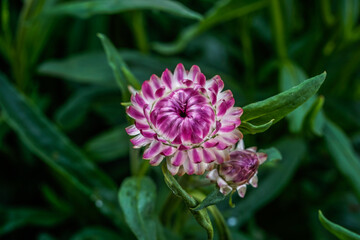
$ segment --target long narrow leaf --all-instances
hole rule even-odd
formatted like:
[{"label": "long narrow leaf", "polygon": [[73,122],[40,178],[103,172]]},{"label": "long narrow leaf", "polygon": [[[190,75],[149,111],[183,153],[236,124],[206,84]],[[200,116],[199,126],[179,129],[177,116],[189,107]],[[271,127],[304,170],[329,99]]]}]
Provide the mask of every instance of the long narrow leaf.
[{"label": "long narrow leaf", "polygon": [[331,233],[341,240],[360,240],[360,235],[356,234],[357,233],[352,232],[345,228],[339,225],[332,222],[326,218],[320,210],[319,211],[319,219],[322,225]]},{"label": "long narrow leaf", "polygon": [[158,10],[174,14],[182,17],[200,20],[202,18],[200,14],[188,8],[182,4],[175,1],[169,0],[130,0],[94,0],[96,1],[91,1],[73,2],[60,4],[47,12],[50,14],[61,15],[70,15],[82,18],[88,18],[94,15],[101,14],[112,14],[135,10]]},{"label": "long narrow leaf", "polygon": [[103,172],[99,169],[76,148],[67,137],[62,134],[41,112],[11,86],[4,75],[0,74],[0,102],[6,121],[30,150],[52,168],[63,176],[68,181],[75,185],[81,191],[94,201],[98,203],[101,202],[101,211],[112,218],[116,222],[122,221],[122,213],[116,203],[116,186],[112,180]]},{"label": "long narrow leaf", "polygon": [[329,150],[332,155],[334,160],[337,167],[344,176],[344,177],[348,179],[360,200],[360,158],[356,154],[354,150],[350,141],[343,131],[339,128],[333,123],[327,120],[325,125],[324,132],[324,136]]}]

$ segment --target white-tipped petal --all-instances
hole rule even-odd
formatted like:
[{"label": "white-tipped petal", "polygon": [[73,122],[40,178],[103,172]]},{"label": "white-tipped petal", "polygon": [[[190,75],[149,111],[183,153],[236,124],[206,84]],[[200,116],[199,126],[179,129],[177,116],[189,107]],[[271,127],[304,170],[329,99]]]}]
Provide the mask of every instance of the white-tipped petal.
[{"label": "white-tipped petal", "polygon": [[256,188],[258,185],[258,177],[256,173],[250,180],[249,182],[252,186]]},{"label": "white-tipped petal", "polygon": [[217,183],[220,189],[220,191],[223,195],[227,195],[228,194],[232,191],[232,187],[231,187],[220,177],[218,178],[217,179]]},{"label": "white-tipped petal", "polygon": [[208,173],[206,177],[210,180],[212,181],[216,181],[219,176],[218,174],[218,170],[216,169],[211,170],[209,173]]},{"label": "white-tipped petal", "polygon": [[237,191],[239,196],[242,198],[244,198],[244,197],[246,193],[247,188],[246,184],[244,184],[242,185],[237,187]]}]

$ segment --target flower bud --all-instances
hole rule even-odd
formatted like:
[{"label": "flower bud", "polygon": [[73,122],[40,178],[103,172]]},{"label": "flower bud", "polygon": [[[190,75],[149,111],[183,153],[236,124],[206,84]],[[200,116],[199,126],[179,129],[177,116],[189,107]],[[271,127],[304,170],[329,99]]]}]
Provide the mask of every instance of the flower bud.
[{"label": "flower bud", "polygon": [[254,147],[243,150],[235,150],[230,153],[230,160],[222,163],[219,167],[210,171],[207,176],[210,180],[217,183],[220,189],[220,192],[226,195],[232,191],[237,190],[239,196],[243,198],[245,196],[246,190],[248,184],[252,185],[253,187],[257,187],[258,181],[257,173],[259,165],[260,165],[266,160],[267,156],[265,153],[257,153],[255,147]]}]

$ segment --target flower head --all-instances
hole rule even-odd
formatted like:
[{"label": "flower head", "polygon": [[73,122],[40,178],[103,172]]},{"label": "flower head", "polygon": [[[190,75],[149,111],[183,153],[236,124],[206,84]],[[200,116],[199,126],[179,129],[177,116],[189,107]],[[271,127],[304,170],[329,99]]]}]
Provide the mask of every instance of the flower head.
[{"label": "flower head", "polygon": [[168,157],[167,164],[169,171],[173,174],[202,174],[214,162],[220,164],[229,159],[229,149],[242,138],[242,133],[236,128],[241,124],[240,117],[243,111],[238,107],[234,107],[234,99],[231,90],[222,91],[224,84],[220,77],[216,76],[208,80],[201,72],[199,67],[195,65],[191,67],[190,71],[185,71],[183,64],[178,64],[173,74],[167,68],[160,77],[152,75],[149,80],[144,82],[139,92],[134,92],[131,98],[132,105],[127,108],[127,114],[135,120],[134,124],[125,129],[128,134],[136,137],[130,139],[136,149],[148,145],[143,155],[143,159],[149,159],[151,165],[158,165],[164,158]]},{"label": "flower head", "polygon": [[267,156],[265,153],[256,153],[256,147],[245,149],[243,147],[243,141],[239,141],[238,148],[230,153],[230,160],[223,163],[216,169],[210,171],[207,176],[210,180],[217,183],[220,189],[220,192],[226,195],[232,191],[236,189],[240,197],[244,197],[248,183],[255,187],[257,187],[258,180],[257,173],[259,165],[263,163],[266,160]]}]

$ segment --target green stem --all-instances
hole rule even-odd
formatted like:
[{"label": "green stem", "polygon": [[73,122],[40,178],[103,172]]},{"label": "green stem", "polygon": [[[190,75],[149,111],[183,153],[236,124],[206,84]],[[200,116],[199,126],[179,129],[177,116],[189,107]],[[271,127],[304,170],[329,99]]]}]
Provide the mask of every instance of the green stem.
[{"label": "green stem", "polygon": [[144,21],[144,16],[142,12],[140,11],[134,11],[132,14],[132,27],[134,34],[135,39],[138,49],[143,53],[148,53],[149,51],[149,47],[147,39],[147,35],[145,30]]},{"label": "green stem", "polygon": [[281,61],[285,61],[287,58],[287,50],[285,40],[284,28],[283,24],[283,20],[280,2],[279,0],[271,0],[270,11],[271,9],[271,15],[274,33],[274,37],[276,46],[277,54]]},{"label": "green stem", "polygon": [[334,24],[335,20],[335,18],[331,11],[331,8],[329,0],[321,0],[321,8],[322,16],[326,25],[328,26],[332,26]]},{"label": "green stem", "polygon": [[[213,215],[216,225],[218,229],[219,235],[219,239],[222,240],[230,240],[232,239],[230,231],[226,223],[226,222],[221,213],[215,205],[211,205],[213,206],[208,206],[207,208],[211,213]],[[191,193],[200,203],[206,197],[204,194],[198,191],[192,191]]]},{"label": "green stem", "polygon": [[249,91],[246,91],[247,95],[248,95],[248,99],[254,99],[255,88],[254,75],[254,58],[252,48],[252,43],[248,27],[249,23],[248,18],[248,16],[244,16],[240,21],[240,28],[239,35],[243,51],[244,62],[245,66],[245,76]]},{"label": "green stem", "polygon": [[138,172],[139,166],[139,151],[130,146],[129,152],[130,158],[130,166],[131,174],[134,176],[136,176]]},{"label": "green stem", "polygon": [[206,209],[203,209],[199,211],[195,211],[191,209],[195,207],[199,204],[198,203],[195,199],[195,198],[188,194],[180,185],[167,169],[166,163],[165,161],[162,165],[162,170],[164,177],[165,182],[175,195],[183,199],[183,200],[198,223],[205,229],[207,233],[208,239],[209,240],[213,239],[213,229],[212,224],[210,218]]}]

